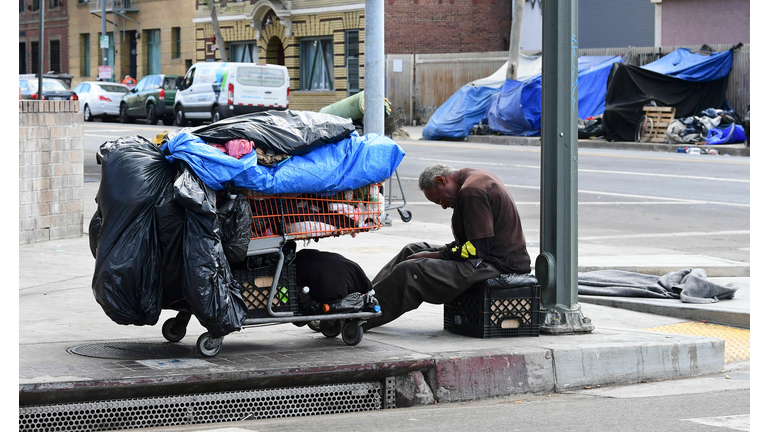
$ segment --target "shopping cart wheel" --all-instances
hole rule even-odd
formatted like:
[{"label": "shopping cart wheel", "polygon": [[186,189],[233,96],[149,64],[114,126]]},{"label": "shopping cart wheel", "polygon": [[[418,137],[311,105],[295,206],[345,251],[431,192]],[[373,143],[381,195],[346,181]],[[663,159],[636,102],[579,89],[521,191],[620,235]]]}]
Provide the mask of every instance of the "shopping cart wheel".
[{"label": "shopping cart wheel", "polygon": [[182,320],[178,318],[174,317],[165,321],[162,327],[162,334],[167,341],[172,342],[178,342],[183,339],[186,334],[186,323]]},{"label": "shopping cart wheel", "polygon": [[320,332],[321,330],[320,325],[320,321],[313,320],[308,322],[307,325],[310,329],[316,332]]},{"label": "shopping cart wheel", "polygon": [[207,331],[198,338],[196,346],[199,353],[205,357],[213,357],[217,355],[221,349],[222,343],[222,338],[213,338]]},{"label": "shopping cart wheel", "polygon": [[320,330],[324,336],[330,338],[334,338],[338,336],[342,333],[342,328],[343,324],[341,320],[324,320],[319,322]]},{"label": "shopping cart wheel", "polygon": [[411,220],[412,216],[411,212],[407,210],[400,209],[396,209],[400,215],[402,221],[407,223]]},{"label": "shopping cart wheel", "polygon": [[360,343],[363,337],[363,329],[361,324],[357,321],[350,321],[344,324],[342,332],[342,338],[345,343],[350,346],[354,346]]}]

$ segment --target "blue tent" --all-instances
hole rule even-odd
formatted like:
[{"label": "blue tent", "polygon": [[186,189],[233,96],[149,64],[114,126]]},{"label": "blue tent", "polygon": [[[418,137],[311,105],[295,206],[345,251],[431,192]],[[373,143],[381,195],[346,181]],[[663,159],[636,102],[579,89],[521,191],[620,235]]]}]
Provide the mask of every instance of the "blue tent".
[{"label": "blue tent", "polygon": [[[451,139],[463,139],[468,135],[472,127],[484,119],[492,96],[499,92],[504,83],[506,75],[507,63],[505,64],[489,77],[477,80],[465,85],[455,93],[433,113],[422,132],[422,136],[428,140]],[[541,74],[541,56],[529,56],[521,54],[519,61],[519,70],[518,75],[523,81]]]},{"label": "blue tent", "polygon": [[729,50],[722,52],[709,55],[705,55],[693,53],[688,48],[680,48],[653,62],[641,67],[648,70],[689,81],[700,82],[711,81],[728,76],[732,67],[733,59],[733,50]]},{"label": "blue tent", "polygon": [[[524,82],[512,80],[506,80],[500,92],[493,95],[486,115],[490,129],[495,132],[505,135],[524,136],[539,136],[541,127],[541,74]],[[602,114],[605,109],[606,84],[613,64],[621,62],[621,56],[581,56],[578,61],[578,117],[584,119]]]}]

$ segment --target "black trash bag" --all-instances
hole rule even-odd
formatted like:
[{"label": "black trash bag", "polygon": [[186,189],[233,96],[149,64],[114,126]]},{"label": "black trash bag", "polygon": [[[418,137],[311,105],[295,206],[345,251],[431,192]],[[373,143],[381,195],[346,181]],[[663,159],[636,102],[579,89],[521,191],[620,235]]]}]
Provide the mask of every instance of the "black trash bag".
[{"label": "black trash bag", "polygon": [[251,235],[251,230],[252,218],[248,199],[242,194],[237,194],[233,200],[231,195],[218,209],[218,219],[225,256],[230,264],[237,264],[243,262],[246,258]]},{"label": "black trash bag", "polygon": [[97,206],[97,209],[92,218],[90,222],[88,231],[89,237],[89,243],[90,249],[94,258],[97,256],[96,252],[98,244],[98,240],[101,228],[101,224],[102,220],[100,211]]},{"label": "black trash bag", "polygon": [[309,286],[311,299],[319,303],[330,303],[344,298],[353,293],[366,293],[372,290],[372,285],[366,274],[358,264],[336,253],[311,249],[302,249],[297,252],[293,261],[296,267],[296,279],[299,290]]},{"label": "black trash bag", "polygon": [[343,298],[326,304],[325,305],[310,299],[303,301],[300,300],[300,310],[305,315],[316,315],[326,313],[332,313],[371,312],[378,312],[380,308],[379,302],[374,296],[369,293],[364,293],[354,292]]},{"label": "black trash bag", "polygon": [[[97,154],[97,160],[102,166],[102,175],[97,197],[98,211],[101,219],[100,228],[89,235],[95,242],[95,253],[96,263],[92,286],[94,296],[109,318],[121,325],[153,325],[157,323],[161,311],[162,291],[162,251],[158,238],[159,234],[155,216],[156,205],[169,197],[175,174],[173,167],[154,143],[140,136],[131,136],[103,143]],[[91,224],[97,225],[96,217]]]},{"label": "black trash bag", "polygon": [[276,154],[283,154],[294,155],[306,153],[321,145],[336,142],[348,137],[355,129],[350,119],[329,114],[325,114],[306,111],[269,111],[237,116],[224,119],[212,124],[191,129],[189,132],[210,144],[214,143],[223,144],[232,139],[245,139],[251,141],[258,147],[271,150]]},{"label": "black trash bag", "polygon": [[168,199],[160,203],[155,210],[155,215],[158,228],[158,238],[162,254],[162,267],[163,271],[162,278],[163,293],[162,304],[164,309],[188,310],[183,294],[182,288],[184,267],[183,262],[183,250],[185,219],[185,208],[173,200],[173,194],[169,193]]},{"label": "black trash bag", "polygon": [[602,137],[604,133],[602,123],[602,117],[600,116],[587,120],[583,121],[579,118],[578,133],[578,139],[588,139],[594,137]]},{"label": "black trash bag", "polygon": [[174,184],[174,196],[176,201],[186,209],[183,245],[183,261],[182,292],[190,310],[215,339],[240,329],[247,313],[247,307],[239,291],[239,285],[233,277],[225,255],[217,220],[216,201],[215,191],[202,182],[186,163],[180,161],[180,174]]},{"label": "black trash bag", "polygon": [[508,274],[503,274],[496,277],[488,279],[484,284],[491,289],[503,289],[525,287],[538,284],[538,280],[534,275],[526,273],[512,273]]}]

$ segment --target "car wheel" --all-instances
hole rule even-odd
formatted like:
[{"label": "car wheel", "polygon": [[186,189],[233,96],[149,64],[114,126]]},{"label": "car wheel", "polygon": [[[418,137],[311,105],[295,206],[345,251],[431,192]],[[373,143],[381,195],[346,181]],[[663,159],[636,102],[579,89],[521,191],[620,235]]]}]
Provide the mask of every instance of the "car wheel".
[{"label": "car wheel", "polygon": [[218,106],[214,106],[212,112],[212,123],[214,123],[218,122],[221,118],[220,119],[220,114]]},{"label": "car wheel", "polygon": [[119,114],[119,119],[120,123],[131,123],[132,121],[127,112],[127,108],[125,104],[121,104],[123,105],[120,105]]},{"label": "car wheel", "polygon": [[84,120],[84,121],[88,122],[92,122],[93,121],[93,117],[90,109],[88,105],[85,105],[83,110]]},{"label": "car wheel", "polygon": [[176,125],[180,127],[184,127],[187,125],[187,121],[183,111],[183,108],[181,106],[177,106],[175,112],[175,119]]},{"label": "car wheel", "polygon": [[152,125],[156,125],[158,122],[158,117],[157,117],[155,105],[151,103],[149,103],[146,108],[146,118],[147,124]]}]

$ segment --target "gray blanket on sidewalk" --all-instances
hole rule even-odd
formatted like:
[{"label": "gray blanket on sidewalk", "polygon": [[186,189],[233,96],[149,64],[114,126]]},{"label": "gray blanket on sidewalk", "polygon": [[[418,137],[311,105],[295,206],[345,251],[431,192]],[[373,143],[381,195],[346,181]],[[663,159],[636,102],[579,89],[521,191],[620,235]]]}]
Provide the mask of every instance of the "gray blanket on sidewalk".
[{"label": "gray blanket on sidewalk", "polygon": [[670,272],[663,276],[657,276],[618,270],[603,270],[578,273],[578,295],[587,295],[612,296],[679,299],[686,303],[713,303],[723,300],[733,298],[738,286],[731,284],[720,285],[707,280],[705,269],[695,268]]}]

